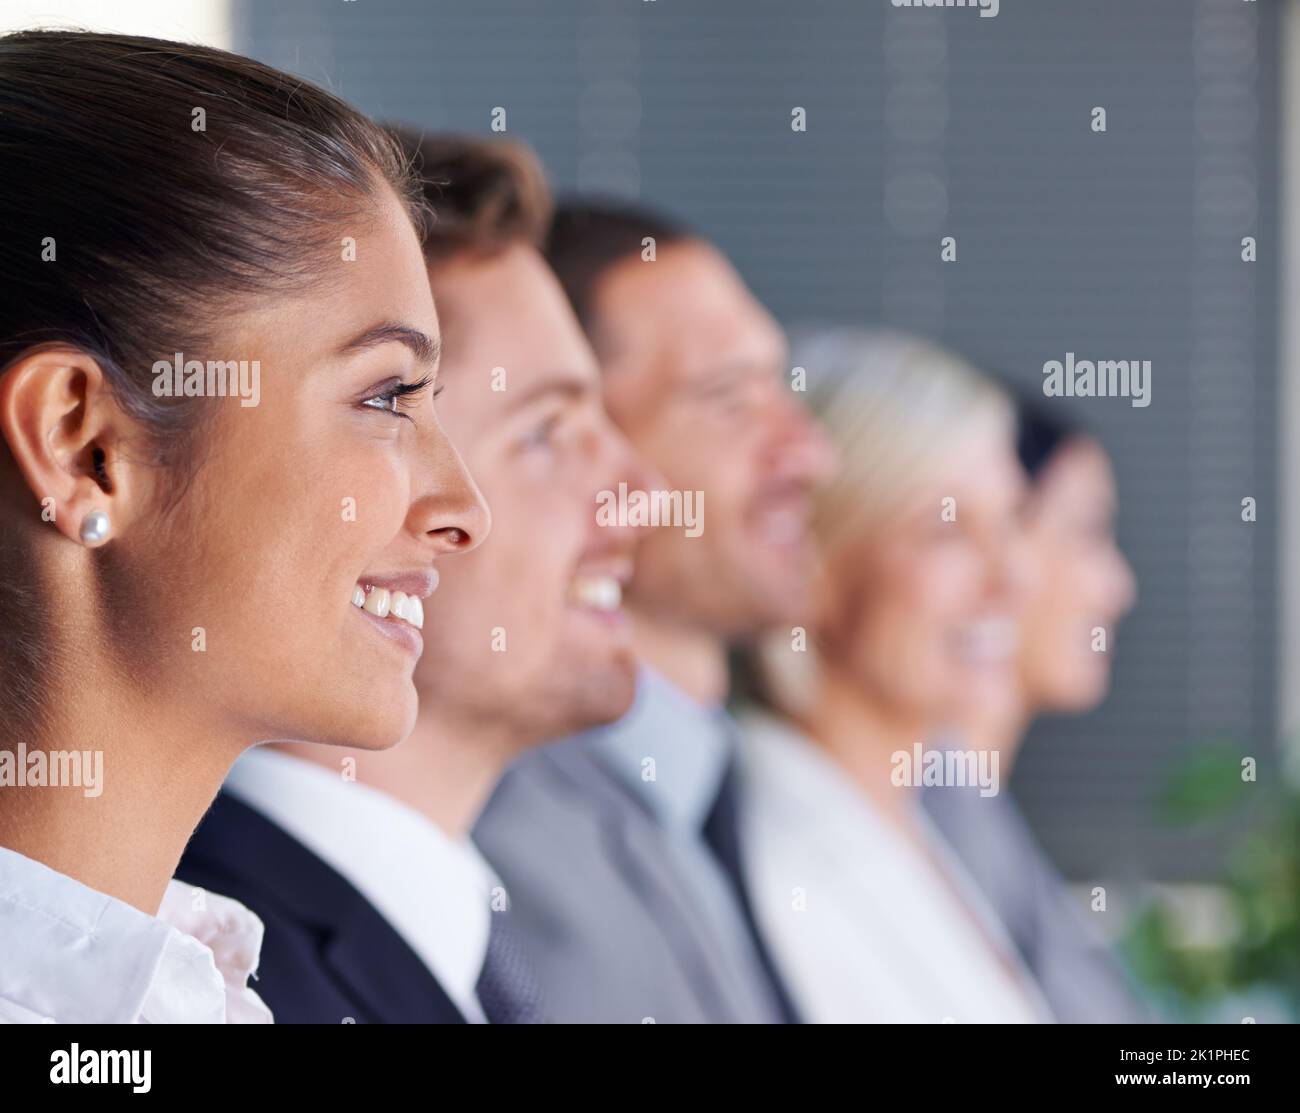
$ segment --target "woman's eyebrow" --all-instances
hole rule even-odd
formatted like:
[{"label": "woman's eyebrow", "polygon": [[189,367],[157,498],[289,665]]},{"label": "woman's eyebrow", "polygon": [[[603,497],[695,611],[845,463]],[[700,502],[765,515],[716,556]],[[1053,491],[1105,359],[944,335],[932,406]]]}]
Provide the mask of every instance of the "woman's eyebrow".
[{"label": "woman's eyebrow", "polygon": [[342,345],[338,352],[343,355],[354,355],[387,343],[395,342],[405,344],[421,363],[435,363],[441,354],[441,338],[431,338],[421,331],[401,324],[386,322],[367,329]]}]

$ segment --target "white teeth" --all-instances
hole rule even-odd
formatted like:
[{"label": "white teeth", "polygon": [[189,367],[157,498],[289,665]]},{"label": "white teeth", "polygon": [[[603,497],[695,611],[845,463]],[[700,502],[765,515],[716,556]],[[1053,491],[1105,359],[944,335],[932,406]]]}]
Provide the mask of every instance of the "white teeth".
[{"label": "white teeth", "polygon": [[378,618],[390,618],[403,621],[418,629],[423,629],[424,617],[422,601],[416,596],[407,594],[401,591],[390,591],[384,588],[371,586],[368,590],[360,584],[356,584],[352,599],[353,605],[361,608]]},{"label": "white teeth", "polygon": [[787,510],[772,510],[763,515],[762,522],[763,531],[770,540],[779,544],[791,544],[802,540],[807,530],[805,517],[797,511]]},{"label": "white teeth", "polygon": [[791,543],[802,540],[803,536],[807,531],[807,524],[802,515],[795,511],[779,511],[767,516],[767,536],[778,542]]},{"label": "white teeth", "polygon": [[1000,663],[1008,659],[1016,650],[1018,638],[1015,623],[1007,619],[999,617],[980,620],[969,623],[958,631],[956,641],[958,652],[967,659],[977,663]]},{"label": "white teeth", "polygon": [[612,577],[593,577],[576,578],[573,585],[573,597],[581,606],[604,612],[615,612],[622,606],[622,587],[618,580]]},{"label": "white teeth", "polygon": [[407,609],[408,597],[404,592],[398,591],[394,591],[391,596],[389,614],[404,621],[408,620],[408,613]]},{"label": "white teeth", "polygon": [[366,611],[380,618],[388,617],[390,609],[390,593],[387,589],[380,587],[372,587],[366,597],[364,605]]}]

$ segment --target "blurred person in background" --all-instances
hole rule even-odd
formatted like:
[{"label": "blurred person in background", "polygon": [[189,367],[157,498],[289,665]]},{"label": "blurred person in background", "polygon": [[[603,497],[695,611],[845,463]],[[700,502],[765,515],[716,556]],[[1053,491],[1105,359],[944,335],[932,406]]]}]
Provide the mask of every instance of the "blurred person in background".
[{"label": "blurred person in background", "polygon": [[[443,571],[439,589],[418,614],[425,647],[415,673],[421,703],[412,736],[382,762],[356,750],[322,755],[301,742],[254,751],[236,765],[217,803],[187,851],[182,876],[238,893],[268,924],[258,987],[283,1022],[532,1022],[552,1017],[511,921],[509,897],[466,833],[507,762],[523,750],[621,715],[633,699],[635,668],[628,620],[619,607],[622,587],[631,576],[636,530],[596,524],[596,491],[624,482],[641,487],[650,479],[604,412],[596,360],[540,250],[552,207],[540,165],[528,149],[509,142],[429,136],[397,128],[399,144],[421,178],[432,213],[423,229],[425,258],[444,341],[437,409],[492,508],[495,542]],[[357,602],[378,621],[412,620],[400,582],[390,594],[372,586]]]},{"label": "blurred person in background", "polygon": [[[1024,575],[1017,520],[1025,484],[1016,457],[1012,406],[1001,390],[956,356],[911,336],[843,328],[814,334],[795,345],[794,358],[808,371],[816,409],[840,452],[840,470],[819,492],[813,525],[820,557],[818,584],[806,629],[776,631],[763,641],[757,672],[765,709],[743,712],[740,837],[755,916],[801,1012],[815,1022],[1029,1022],[1050,1019],[1050,1011],[1002,922],[919,804],[926,766],[917,753],[974,706],[1002,715],[1016,679],[1015,629]],[[997,766],[989,763],[977,781],[987,791],[1000,791]]]},{"label": "blurred person in background", "polygon": [[505,880],[558,1020],[596,1022],[766,1022],[796,1019],[780,980],[752,926],[737,854],[734,772],[735,725],[726,712],[728,647],[805,611],[811,565],[810,492],[832,463],[827,443],[789,387],[785,339],[777,325],[715,246],[653,214],[633,208],[577,205],[560,209],[551,231],[547,254],[597,352],[609,414],[672,491],[703,499],[698,532],[674,521],[650,532],[643,542],[627,598],[640,669],[635,706],[621,722],[526,757],[509,772],[476,829],[476,838]]},{"label": "blurred person in background", "polygon": [[[953,745],[1000,753],[1002,773],[1008,775],[1032,720],[1039,714],[1079,714],[1095,708],[1108,693],[1115,626],[1136,601],[1135,576],[1115,541],[1116,483],[1109,457],[1098,440],[1049,417],[1039,406],[1020,406],[1018,449],[1030,485],[1022,516],[1028,571],[1025,602],[1019,626],[1018,663],[1013,698],[999,706],[973,706],[953,735]],[[1124,1022],[1150,1019],[1115,960],[1088,927],[1008,791],[985,797],[971,790],[946,785],[924,791],[925,808],[999,914],[1058,1019],[1067,1022]]]}]

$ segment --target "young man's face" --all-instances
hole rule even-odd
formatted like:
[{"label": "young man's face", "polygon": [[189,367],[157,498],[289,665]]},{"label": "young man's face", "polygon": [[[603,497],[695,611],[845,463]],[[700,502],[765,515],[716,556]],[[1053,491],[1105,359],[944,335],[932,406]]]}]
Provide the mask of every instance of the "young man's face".
[{"label": "young man's face", "polygon": [[625,481],[635,488],[646,481],[628,445],[606,417],[595,360],[558,283],[537,251],[521,243],[487,258],[465,255],[431,268],[430,279],[443,327],[442,392],[437,403],[440,420],[474,476],[493,514],[493,545],[443,564],[441,585],[426,607],[425,650],[415,673],[421,697],[456,721],[505,726],[519,748],[617,718],[628,708],[634,693],[635,665],[620,593],[631,576],[635,530],[597,525],[597,493]]},{"label": "young man's face", "polygon": [[692,538],[680,529],[655,529],[639,553],[632,601],[644,613],[731,639],[805,616],[812,561],[808,524],[811,489],[832,464],[828,444],[791,389],[784,336],[724,258],[705,243],[688,241],[662,249],[653,263],[632,257],[616,265],[600,280],[594,305],[609,413],[648,464],[659,470],[672,490],[703,492],[702,533]]}]

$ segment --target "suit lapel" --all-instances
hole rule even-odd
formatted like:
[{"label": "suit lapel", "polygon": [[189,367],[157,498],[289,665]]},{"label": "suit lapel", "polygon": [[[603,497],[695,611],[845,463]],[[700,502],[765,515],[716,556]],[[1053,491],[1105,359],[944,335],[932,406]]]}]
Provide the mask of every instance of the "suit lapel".
[{"label": "suit lapel", "polygon": [[728,878],[748,929],[753,939],[758,959],[770,983],[782,1021],[786,1023],[799,1023],[799,1016],[763,938],[749,898],[739,834],[736,766],[734,760],[729,764],[721,791],[704,827],[704,836]]},{"label": "suit lapel", "polygon": [[602,830],[612,861],[640,898],[646,915],[668,940],[701,1000],[703,1014],[716,1020],[738,1021],[744,1019],[733,998],[716,974],[726,965],[723,957],[715,953],[713,934],[700,919],[699,911],[680,882],[673,861],[666,860],[661,831],[647,807],[591,754],[567,743],[544,752],[571,780],[580,785],[584,795],[598,807]]},{"label": "suit lapel", "polygon": [[228,793],[222,791],[186,850],[186,859],[217,877],[231,878],[229,888],[256,911],[259,900],[267,902],[320,940],[320,962],[355,995],[358,1011],[374,1021],[396,1023],[463,1023],[463,1018],[431,972],[379,912],[344,877],[268,818]]},{"label": "suit lapel", "polygon": [[369,903],[361,899],[352,905],[323,946],[323,957],[336,976],[379,1023],[464,1023],[463,1017],[421,960]]}]

